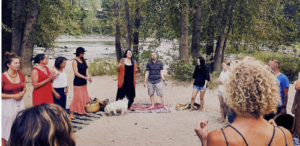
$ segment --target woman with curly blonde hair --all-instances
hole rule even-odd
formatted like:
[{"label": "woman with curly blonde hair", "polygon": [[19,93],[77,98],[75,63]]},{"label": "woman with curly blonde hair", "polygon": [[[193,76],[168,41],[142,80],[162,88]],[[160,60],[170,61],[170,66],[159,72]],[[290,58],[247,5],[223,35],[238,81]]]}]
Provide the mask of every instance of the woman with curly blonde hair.
[{"label": "woman with curly blonde hair", "polygon": [[209,133],[207,128],[208,120],[199,121],[195,130],[202,142],[203,146],[212,146],[219,145],[217,146],[234,145],[254,145],[258,146],[273,145],[293,145],[292,136],[290,132],[284,128],[280,127],[275,127],[263,118],[263,115],[276,111],[277,103],[280,99],[279,90],[277,85],[274,81],[274,75],[270,72],[267,69],[261,62],[249,57],[247,57],[231,67],[231,70],[228,81],[225,85],[226,91],[228,98],[228,105],[236,114],[236,120],[225,128],[215,130]]}]

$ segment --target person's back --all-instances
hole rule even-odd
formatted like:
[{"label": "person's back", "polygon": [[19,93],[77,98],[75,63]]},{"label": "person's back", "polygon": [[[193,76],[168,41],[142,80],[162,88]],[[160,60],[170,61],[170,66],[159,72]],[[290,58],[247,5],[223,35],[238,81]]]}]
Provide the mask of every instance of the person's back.
[{"label": "person's back", "polygon": [[265,120],[261,118],[259,119],[252,118],[252,119],[240,117],[237,117],[233,123],[225,128],[223,128],[223,133],[221,128],[213,131],[209,133],[208,138],[208,145],[215,146],[213,145],[220,146],[243,146],[241,145],[250,146],[286,146],[286,144],[289,146],[293,146],[293,142],[291,141],[292,137],[289,131],[282,127],[273,126]]},{"label": "person's back", "polygon": [[209,133],[207,128],[208,120],[203,121],[198,123],[195,130],[203,144],[203,146],[255,146],[293,146],[293,142],[291,134],[289,131],[282,127],[276,127],[274,122],[271,124],[263,118],[264,115],[269,113],[276,112],[277,104],[280,99],[280,95],[277,84],[274,81],[275,76],[260,62],[250,57],[246,57],[245,59],[231,67],[230,73],[228,81],[225,85],[226,93],[228,96],[228,105],[236,114],[236,120],[230,125],[226,126],[226,128],[218,129]]}]

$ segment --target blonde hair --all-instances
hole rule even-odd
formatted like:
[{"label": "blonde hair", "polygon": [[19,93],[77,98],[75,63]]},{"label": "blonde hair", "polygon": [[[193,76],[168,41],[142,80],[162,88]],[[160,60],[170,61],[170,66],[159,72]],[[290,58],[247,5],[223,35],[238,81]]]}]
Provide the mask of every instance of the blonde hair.
[{"label": "blonde hair", "polygon": [[275,81],[275,76],[260,62],[251,57],[247,57],[232,66],[231,67],[231,71],[229,77],[229,82],[225,86],[228,97],[228,105],[237,115],[245,117],[253,117],[258,118],[264,115],[272,112],[276,112],[277,104],[280,99],[279,88]]},{"label": "blonde hair", "polygon": [[64,109],[58,105],[52,104],[42,104],[27,109],[20,112],[17,116],[13,124],[10,137],[8,143],[9,146],[41,146],[66,146],[64,145],[72,146],[76,146],[75,141],[73,137],[73,130],[71,122],[68,117]]}]

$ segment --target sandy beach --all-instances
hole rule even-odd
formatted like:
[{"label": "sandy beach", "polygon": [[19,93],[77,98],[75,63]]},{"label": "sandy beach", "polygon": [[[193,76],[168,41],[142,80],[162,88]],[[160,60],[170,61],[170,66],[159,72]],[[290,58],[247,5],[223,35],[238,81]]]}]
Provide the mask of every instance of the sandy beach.
[{"label": "sandy beach", "polygon": [[[200,141],[196,135],[194,129],[198,120],[209,119],[208,129],[211,131],[217,128],[221,128],[230,123],[219,123],[217,119],[220,117],[219,108],[219,101],[217,95],[217,91],[208,90],[205,94],[205,99],[204,108],[202,113],[198,113],[198,111],[188,112],[187,110],[177,111],[175,109],[176,104],[190,103],[192,91],[192,83],[177,83],[179,82],[168,80],[168,86],[164,87],[164,95],[166,99],[166,103],[172,105],[171,109],[171,113],[126,113],[122,116],[113,116],[109,117],[105,116],[102,118],[91,123],[87,126],[75,133],[76,142],[78,146],[125,146],[129,145],[136,146],[153,146],[151,145],[162,146],[200,145]],[[101,100],[108,99],[111,101],[115,101],[117,90],[117,85],[116,76],[96,76],[92,78],[93,82],[88,84],[88,88],[89,96],[92,98],[96,97]],[[74,74],[71,65],[71,61],[67,61],[66,71],[68,75],[68,80],[69,92],[67,96],[67,107],[69,107],[73,97],[73,82]],[[135,103],[150,103],[150,99],[147,94],[147,88],[144,88],[142,83],[138,83],[136,89]],[[24,98],[26,107],[32,106],[32,90],[33,88],[31,83],[26,83],[27,91]],[[291,84],[288,96],[289,96],[287,110],[290,115],[291,113],[291,105],[292,105],[295,93],[295,89],[293,84]],[[54,60],[49,60],[48,66],[51,67],[54,65]],[[201,101],[199,93],[196,99],[197,104]],[[155,101],[160,103],[161,101],[159,97],[155,97]]]}]

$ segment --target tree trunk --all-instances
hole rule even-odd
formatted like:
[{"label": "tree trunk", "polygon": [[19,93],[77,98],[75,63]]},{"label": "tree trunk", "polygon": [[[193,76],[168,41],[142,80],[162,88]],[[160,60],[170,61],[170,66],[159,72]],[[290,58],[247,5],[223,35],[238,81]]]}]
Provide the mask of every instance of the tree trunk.
[{"label": "tree trunk", "polygon": [[30,76],[32,69],[32,65],[31,58],[33,54],[34,44],[33,36],[32,35],[34,34],[36,25],[37,23],[40,0],[35,0],[35,2],[30,6],[30,10],[27,15],[26,17],[26,21],[24,30],[22,43],[21,56],[21,70],[26,77]]},{"label": "tree trunk", "polygon": [[217,42],[217,46],[215,52],[214,62],[214,66],[213,70],[219,72],[221,72],[222,57],[222,53],[225,40],[225,35],[223,32],[219,37]]},{"label": "tree trunk", "polygon": [[126,49],[131,49],[131,27],[130,22],[129,7],[128,0],[125,0],[125,12],[126,24],[127,28],[126,39]]},{"label": "tree trunk", "polygon": [[[212,72],[213,71],[213,67],[214,63],[213,64],[214,58],[213,54],[214,52],[214,27],[213,25],[209,25],[207,31],[208,36],[206,48],[206,57],[210,57],[210,59],[211,63],[207,65],[209,69],[209,72]],[[213,17],[215,16],[209,16],[209,24],[213,24]]]},{"label": "tree trunk", "polygon": [[[223,16],[221,24],[225,24],[220,30],[220,35],[217,43],[217,47],[215,53],[214,70],[214,71],[221,72],[221,68],[222,60],[224,53],[223,54],[224,45],[227,35],[230,31],[230,26],[232,11],[232,7],[231,0],[227,0],[225,9],[222,18]],[[226,28],[227,26],[228,28],[227,32],[225,32]]]},{"label": "tree trunk", "polygon": [[224,57],[225,51],[227,44],[227,39],[229,34],[231,30],[231,24],[229,21],[229,25],[226,36],[225,35],[225,39],[222,52],[222,58],[221,62],[224,62]]},{"label": "tree trunk", "polygon": [[189,58],[188,41],[188,4],[186,0],[183,5],[183,9],[181,13],[180,24],[180,39],[179,48],[180,60],[186,60],[184,61],[189,62]]},{"label": "tree trunk", "polygon": [[121,36],[119,22],[119,0],[115,0],[114,2],[115,4],[114,6],[115,10],[116,26],[115,41],[115,47],[117,62],[119,62],[122,57],[121,46]]},{"label": "tree trunk", "polygon": [[[133,50],[134,56],[137,62],[139,61],[139,33],[140,21],[139,8],[136,8],[135,13],[136,17],[135,22],[135,31],[133,35],[134,38],[133,43]],[[136,0],[136,3],[138,3],[138,0]]]},{"label": "tree trunk", "polygon": [[198,3],[195,8],[196,12],[194,13],[193,24],[192,42],[191,49],[192,56],[193,58],[197,58],[199,56],[200,46],[200,41],[201,29],[201,25],[202,9],[202,4],[201,0],[198,0]]},{"label": "tree trunk", "polygon": [[3,1],[2,2],[2,24],[5,25],[6,29],[2,26],[2,47],[2,73],[6,71],[7,69],[5,65],[5,59],[6,61],[5,53],[11,51],[11,44],[12,36],[8,29],[11,29],[12,25],[12,9],[9,5],[11,4],[11,1],[5,0]]},{"label": "tree trunk", "polygon": [[22,14],[24,13],[26,2],[26,0],[17,0],[15,7],[15,12],[13,20],[12,29],[12,36],[11,47],[11,51],[17,53],[15,54],[20,55],[21,46],[23,30]]}]

